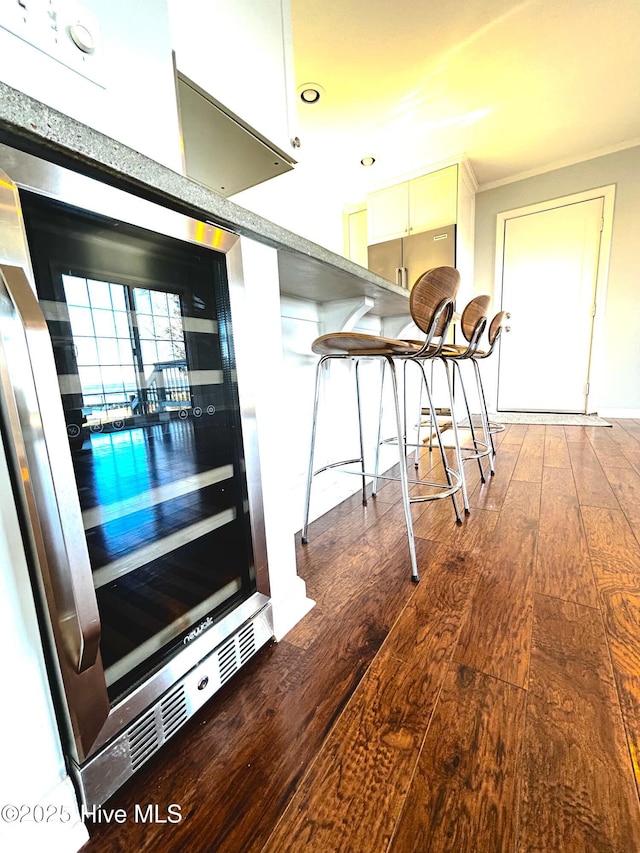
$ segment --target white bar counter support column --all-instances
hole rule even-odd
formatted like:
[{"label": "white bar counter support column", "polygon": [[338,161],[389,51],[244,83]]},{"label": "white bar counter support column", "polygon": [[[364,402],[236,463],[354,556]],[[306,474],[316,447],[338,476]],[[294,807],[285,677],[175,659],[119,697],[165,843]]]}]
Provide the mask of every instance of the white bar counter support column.
[{"label": "white bar counter support column", "polygon": [[279,641],[316,603],[306,596],[306,585],[297,573],[294,539],[286,510],[291,484],[286,433],[282,428],[283,413],[287,410],[281,400],[286,393],[280,308],[280,287],[277,250],[243,236],[228,254],[231,279],[244,280],[244,288],[235,288],[232,280],[230,286],[233,307],[243,319],[241,325],[234,321],[234,338],[237,343],[236,356],[237,368],[242,384],[242,397],[252,399],[255,407],[256,438],[259,448],[266,544],[275,638]]}]

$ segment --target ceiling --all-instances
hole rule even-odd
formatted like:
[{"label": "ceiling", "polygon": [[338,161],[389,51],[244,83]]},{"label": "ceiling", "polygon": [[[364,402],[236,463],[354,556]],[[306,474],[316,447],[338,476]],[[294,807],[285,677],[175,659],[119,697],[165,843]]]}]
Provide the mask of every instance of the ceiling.
[{"label": "ceiling", "polygon": [[[321,87],[321,100],[308,106],[297,99],[301,163],[341,185],[344,199],[357,201],[368,190],[426,170],[432,165],[467,155],[481,187],[635,144],[640,144],[640,1],[628,0],[424,0],[291,0],[296,87],[313,82]],[[364,155],[377,158],[369,169],[359,163]]]}]

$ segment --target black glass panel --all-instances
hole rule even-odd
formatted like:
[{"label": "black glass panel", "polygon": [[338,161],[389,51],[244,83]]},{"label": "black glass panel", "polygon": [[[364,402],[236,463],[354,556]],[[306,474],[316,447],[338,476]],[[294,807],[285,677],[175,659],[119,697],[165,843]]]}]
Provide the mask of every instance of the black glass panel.
[{"label": "black glass panel", "polygon": [[111,700],[122,696],[167,659],[195,626],[213,624],[256,589],[253,564],[224,259],[219,253],[75,211],[24,192],[22,202],[39,300],[52,338],[66,425],[102,626],[101,653]]}]

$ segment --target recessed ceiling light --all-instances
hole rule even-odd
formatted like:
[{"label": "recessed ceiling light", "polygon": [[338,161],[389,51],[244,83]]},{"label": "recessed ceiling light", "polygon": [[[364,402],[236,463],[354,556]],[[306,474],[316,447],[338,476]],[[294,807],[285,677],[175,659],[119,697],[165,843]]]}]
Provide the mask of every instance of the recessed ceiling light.
[{"label": "recessed ceiling light", "polygon": [[306,104],[314,104],[318,102],[324,94],[324,89],[319,85],[313,82],[309,82],[298,87],[299,96],[302,102]]},{"label": "recessed ceiling light", "polygon": [[317,102],[320,98],[320,93],[317,89],[311,88],[305,88],[300,94],[301,100],[306,103],[313,103]]},{"label": "recessed ceiling light", "polygon": [[363,166],[367,167],[372,166],[375,162],[375,158],[371,156],[365,156],[360,161]]}]

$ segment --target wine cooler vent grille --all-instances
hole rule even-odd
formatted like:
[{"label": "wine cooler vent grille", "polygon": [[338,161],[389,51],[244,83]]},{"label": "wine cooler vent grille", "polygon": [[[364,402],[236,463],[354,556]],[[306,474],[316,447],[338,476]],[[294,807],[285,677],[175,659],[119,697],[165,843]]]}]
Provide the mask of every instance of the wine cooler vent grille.
[{"label": "wine cooler vent grille", "polygon": [[218,652],[218,659],[220,682],[221,686],[227,682],[256,650],[255,641],[255,631],[253,623],[249,623],[242,630],[227,641]]},{"label": "wine cooler vent grille", "polygon": [[154,753],[186,720],[188,716],[184,687],[180,685],[152,709],[148,712],[131,728],[128,738],[129,751],[132,768],[136,769]]}]

